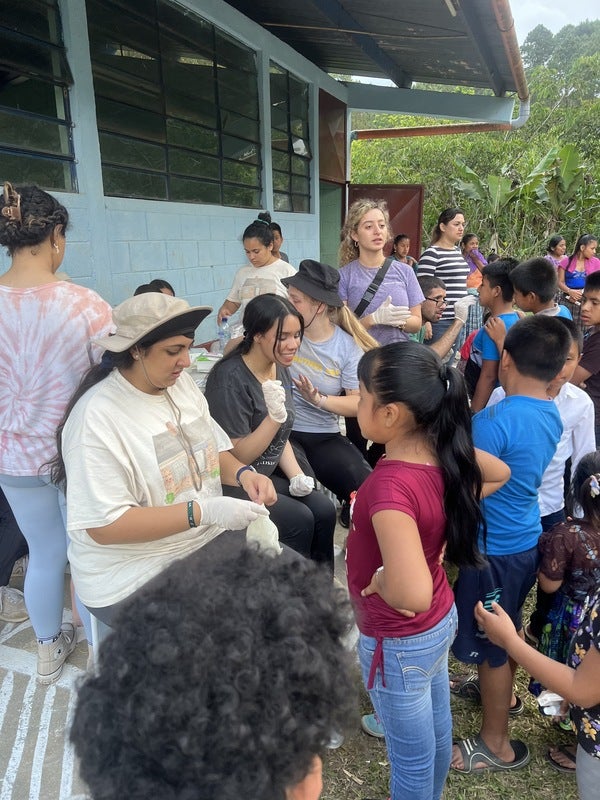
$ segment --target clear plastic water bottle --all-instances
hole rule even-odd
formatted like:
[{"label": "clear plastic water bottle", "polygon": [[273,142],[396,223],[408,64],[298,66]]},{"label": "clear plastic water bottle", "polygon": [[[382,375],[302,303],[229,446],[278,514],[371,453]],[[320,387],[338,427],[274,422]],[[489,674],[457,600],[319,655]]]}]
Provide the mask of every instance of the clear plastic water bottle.
[{"label": "clear plastic water bottle", "polygon": [[221,323],[218,327],[217,332],[217,343],[218,347],[217,352],[224,354],[225,348],[231,337],[228,318],[223,318]]}]

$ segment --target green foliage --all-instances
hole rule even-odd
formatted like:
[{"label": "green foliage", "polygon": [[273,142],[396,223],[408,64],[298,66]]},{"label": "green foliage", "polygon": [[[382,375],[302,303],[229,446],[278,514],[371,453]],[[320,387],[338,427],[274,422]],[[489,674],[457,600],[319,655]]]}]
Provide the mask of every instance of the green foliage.
[{"label": "green foliage", "polygon": [[[356,141],[352,148],[352,183],[421,183],[425,184],[424,243],[442,208],[458,204],[465,209],[469,229],[478,233],[483,247],[527,257],[544,252],[548,236],[559,230],[571,246],[580,233],[596,229],[600,208],[600,199],[594,178],[600,167],[600,20],[563,28],[555,37],[542,24],[530,32],[522,48],[532,100],[531,116],[526,125],[518,131],[400,139]],[[400,115],[359,113],[352,116],[352,128],[383,128],[441,124],[441,120]]]}]

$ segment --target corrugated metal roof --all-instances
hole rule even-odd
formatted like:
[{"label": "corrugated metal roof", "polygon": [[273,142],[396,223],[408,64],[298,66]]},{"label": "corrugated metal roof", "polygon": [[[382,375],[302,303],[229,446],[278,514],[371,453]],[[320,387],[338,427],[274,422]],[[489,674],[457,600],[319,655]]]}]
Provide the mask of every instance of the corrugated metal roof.
[{"label": "corrugated metal roof", "polygon": [[[398,86],[409,87],[413,81],[490,88],[499,96],[516,90],[509,55],[505,49],[493,9],[493,0],[376,0],[302,0],[230,0],[229,4],[282,40],[325,72],[379,78],[389,78]],[[456,10],[456,16],[451,15],[450,8]]]}]

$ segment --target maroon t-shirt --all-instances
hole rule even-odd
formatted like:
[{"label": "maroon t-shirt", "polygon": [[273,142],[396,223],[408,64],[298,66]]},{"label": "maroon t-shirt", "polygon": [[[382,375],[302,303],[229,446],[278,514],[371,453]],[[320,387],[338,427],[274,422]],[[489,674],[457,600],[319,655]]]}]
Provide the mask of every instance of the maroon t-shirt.
[{"label": "maroon t-shirt", "polygon": [[[355,610],[359,629],[365,635],[378,638],[411,636],[431,629],[448,613],[454,601],[453,593],[439,559],[445,540],[444,486],[442,470],[437,466],[422,465],[382,458],[358,490],[353,509],[352,524],[347,543],[346,560],[349,591]],[[371,517],[382,510],[397,510],[413,518],[418,528],[426,560],[433,578],[433,600],[429,609],[409,618],[398,613],[377,594],[361,597],[360,592],[370,583],[373,573],[383,563]],[[402,536],[401,525],[398,530],[398,537]]]}]

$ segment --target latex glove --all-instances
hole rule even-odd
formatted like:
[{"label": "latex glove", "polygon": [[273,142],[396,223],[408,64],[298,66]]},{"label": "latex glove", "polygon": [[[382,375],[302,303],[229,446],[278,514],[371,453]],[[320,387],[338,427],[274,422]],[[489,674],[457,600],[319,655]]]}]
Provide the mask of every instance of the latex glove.
[{"label": "latex glove", "polygon": [[201,519],[200,524],[204,526],[215,525],[225,530],[239,530],[246,529],[249,524],[260,516],[269,516],[266,507],[250,501],[226,497],[211,497],[197,501],[201,511]]},{"label": "latex glove", "polygon": [[373,323],[377,325],[386,325],[396,327],[403,327],[407,320],[411,315],[408,306],[396,306],[392,304],[390,295],[386,299],[379,308],[371,314]]},{"label": "latex glove", "polygon": [[269,517],[259,517],[248,526],[246,533],[246,542],[256,547],[269,555],[276,555],[284,551],[279,542],[278,529]]},{"label": "latex glove", "polygon": [[281,424],[285,422],[287,418],[287,410],[285,404],[286,396],[285,391],[280,380],[267,380],[262,385],[262,389],[263,395],[269,416],[275,421]]},{"label": "latex glove", "polygon": [[299,497],[308,495],[315,488],[315,484],[313,478],[304,474],[300,474],[290,478],[289,489],[290,496]]},{"label": "latex glove", "polygon": [[455,302],[454,307],[454,314],[455,318],[465,324],[468,317],[469,310],[474,304],[478,302],[478,298],[474,295],[468,294]]}]

